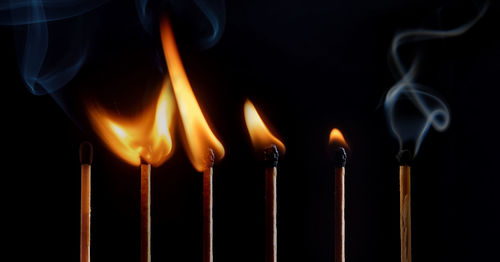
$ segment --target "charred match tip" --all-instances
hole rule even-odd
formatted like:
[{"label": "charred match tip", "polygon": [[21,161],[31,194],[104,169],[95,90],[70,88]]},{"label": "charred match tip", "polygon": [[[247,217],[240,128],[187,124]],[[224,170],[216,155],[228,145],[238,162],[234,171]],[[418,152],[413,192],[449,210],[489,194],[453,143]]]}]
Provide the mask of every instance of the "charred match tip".
[{"label": "charred match tip", "polygon": [[275,146],[274,144],[269,147],[265,149],[264,150],[264,162],[266,167],[276,167],[278,163],[279,155],[279,154],[276,144]]},{"label": "charred match tip", "polygon": [[346,152],[344,148],[339,146],[333,149],[333,161],[334,167],[345,167],[347,158],[347,156]]},{"label": "charred match tip", "polygon": [[150,164],[146,159],[141,156],[140,159],[140,163],[141,165],[145,165]]},{"label": "charred match tip", "polygon": [[215,159],[215,155],[213,149],[211,148],[209,148],[207,158],[207,168],[210,168],[214,166]]},{"label": "charred match tip", "polygon": [[93,154],[93,147],[91,143],[87,141],[85,141],[80,144],[80,153],[79,151],[80,163],[82,164],[86,164],[90,165],[92,164]]},{"label": "charred match tip", "polygon": [[406,149],[402,149],[404,150],[400,150],[396,157],[400,165],[410,165],[413,157],[410,151]]}]

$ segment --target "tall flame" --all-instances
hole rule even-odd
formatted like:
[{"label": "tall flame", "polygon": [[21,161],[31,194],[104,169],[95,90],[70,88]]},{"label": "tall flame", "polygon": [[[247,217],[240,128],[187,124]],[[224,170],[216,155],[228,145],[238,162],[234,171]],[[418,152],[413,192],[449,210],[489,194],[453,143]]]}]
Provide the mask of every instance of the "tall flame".
[{"label": "tall flame", "polygon": [[336,144],[338,145],[346,148],[349,149],[349,146],[340,130],[336,128],[333,128],[330,133],[329,140],[329,144]]},{"label": "tall flame", "polygon": [[97,104],[89,104],[87,108],[91,123],[99,136],[114,153],[130,164],[138,166],[141,162],[141,158],[154,166],[158,166],[168,159],[171,154],[173,145],[171,135],[174,112],[175,108],[168,80],[166,80],[156,103],[137,116],[132,119],[126,119],[122,117],[114,115]]},{"label": "tall flame", "polygon": [[246,100],[244,107],[244,115],[247,128],[253,145],[255,149],[264,149],[272,145],[276,145],[280,152],[284,153],[286,149],[283,143],[271,133],[261,118],[253,104],[250,100]]},{"label": "tall flame", "polygon": [[211,130],[205,119],[190,85],[187,75],[185,71],[179,54],[171,24],[168,18],[164,17],[161,21],[160,27],[161,31],[161,36],[164,53],[172,83],[175,96],[184,130],[184,140],[187,152],[192,164],[196,170],[201,171],[207,168],[207,162],[209,155],[209,150],[213,149],[216,159],[222,159],[225,153],[223,146]]}]

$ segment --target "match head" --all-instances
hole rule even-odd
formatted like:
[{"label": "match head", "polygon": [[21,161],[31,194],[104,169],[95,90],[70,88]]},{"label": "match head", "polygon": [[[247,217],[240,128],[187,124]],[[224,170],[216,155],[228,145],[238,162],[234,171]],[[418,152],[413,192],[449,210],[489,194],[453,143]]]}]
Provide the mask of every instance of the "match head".
[{"label": "match head", "polygon": [[344,147],[335,147],[332,152],[332,160],[334,167],[345,167],[347,158],[347,155],[345,150]]},{"label": "match head", "polygon": [[215,158],[214,150],[210,148],[209,148],[206,160],[207,161],[206,164],[207,168],[210,168],[214,166]]},{"label": "match head", "polygon": [[93,154],[93,147],[91,143],[87,141],[85,141],[80,144],[80,153],[79,151],[80,163],[82,164],[86,164],[90,165],[92,164]]},{"label": "match head", "polygon": [[400,165],[405,166],[410,165],[413,158],[411,153],[409,150],[405,149],[399,151],[396,157]]},{"label": "match head", "polygon": [[276,167],[278,163],[279,155],[279,153],[276,145],[273,144],[265,149],[264,150],[264,163],[266,167]]}]

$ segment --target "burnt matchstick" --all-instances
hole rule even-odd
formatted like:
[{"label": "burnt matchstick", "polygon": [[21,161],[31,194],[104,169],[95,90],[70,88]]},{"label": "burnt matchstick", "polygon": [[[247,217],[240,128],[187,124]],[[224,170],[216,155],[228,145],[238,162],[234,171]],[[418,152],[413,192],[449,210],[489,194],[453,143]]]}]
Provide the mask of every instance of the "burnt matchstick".
[{"label": "burnt matchstick", "polygon": [[277,147],[274,144],[264,150],[265,179],[265,224],[266,262],[277,262],[277,182],[277,167],[279,155]]},{"label": "burnt matchstick", "polygon": [[92,145],[88,142],[81,142],[80,147],[79,154],[81,166],[81,220],[80,243],[80,262],[90,262],[90,229],[91,207],[91,167],[93,156],[93,149]]},{"label": "burnt matchstick", "polygon": [[344,147],[348,146],[342,134],[338,129],[335,128],[331,130],[329,143],[332,150],[332,161],[334,168],[334,241],[334,262],[345,262],[345,168],[347,155]]},{"label": "burnt matchstick", "polygon": [[400,188],[400,229],[401,251],[401,262],[412,262],[411,247],[411,194],[410,187],[411,189],[410,171],[411,153],[407,150],[403,150],[398,153],[397,158],[399,162],[400,166],[399,170]]},{"label": "burnt matchstick", "polygon": [[140,209],[141,213],[141,241],[140,243],[141,247],[140,252],[141,262],[151,262],[151,217],[150,215],[151,197],[150,191],[151,187],[150,179],[151,173],[151,165],[142,158],[141,159],[141,205]]},{"label": "burnt matchstick", "polygon": [[213,150],[209,148],[209,151],[206,164],[207,168],[203,172],[203,262],[213,262],[213,168],[215,157]]}]

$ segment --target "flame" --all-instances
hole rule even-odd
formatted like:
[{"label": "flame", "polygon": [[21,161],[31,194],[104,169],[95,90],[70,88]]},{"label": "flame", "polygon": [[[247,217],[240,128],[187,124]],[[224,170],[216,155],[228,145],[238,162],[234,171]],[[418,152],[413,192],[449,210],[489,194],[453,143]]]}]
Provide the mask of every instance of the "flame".
[{"label": "flame", "polygon": [[329,144],[336,144],[346,148],[349,149],[349,146],[346,141],[343,135],[339,129],[335,128],[333,128],[330,134],[329,140]]},{"label": "flame", "polygon": [[223,146],[213,133],[204,117],[193,92],[182,63],[175,40],[173,31],[169,18],[165,17],[161,21],[161,36],[165,58],[167,63],[169,74],[171,78],[173,89],[179,110],[180,116],[184,130],[184,143],[189,157],[195,169],[201,172],[207,168],[207,162],[209,154],[209,150],[212,149],[217,160],[222,159],[225,153]]},{"label": "flame", "polygon": [[171,132],[173,127],[172,123],[175,108],[168,80],[165,80],[162,90],[158,98],[157,103],[132,119],[125,119],[110,113],[100,106],[96,104],[89,104],[87,107],[89,117],[93,127],[99,136],[114,153],[130,164],[138,166],[141,162],[141,158],[154,166],[158,166],[168,159],[171,154],[173,145],[172,141]]},{"label": "flame", "polygon": [[285,152],[285,147],[283,143],[271,133],[261,118],[251,101],[247,99],[244,105],[244,112],[245,120],[250,137],[253,145],[255,149],[264,149],[272,145],[276,145],[280,152],[283,153]]}]

